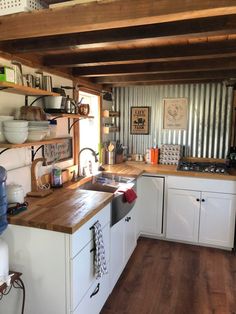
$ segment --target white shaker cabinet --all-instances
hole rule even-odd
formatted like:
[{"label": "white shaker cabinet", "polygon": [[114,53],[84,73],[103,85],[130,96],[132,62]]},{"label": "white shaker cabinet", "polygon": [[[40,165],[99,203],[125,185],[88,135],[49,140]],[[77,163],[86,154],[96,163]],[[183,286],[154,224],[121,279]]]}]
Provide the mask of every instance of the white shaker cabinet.
[{"label": "white shaker cabinet", "polygon": [[136,230],[136,207],[134,206],[132,210],[121,220],[111,227],[111,239],[110,262],[110,290],[113,289],[123,270],[135,248],[137,243]]},{"label": "white shaker cabinet", "polygon": [[236,205],[236,186],[234,181],[229,181],[193,178],[173,177],[168,177],[168,189],[166,221],[166,238],[194,243],[228,249],[232,249],[234,245],[235,219]]},{"label": "white shaker cabinet", "polygon": [[199,242],[202,243],[232,248],[234,244],[235,215],[236,205],[236,195],[220,193],[212,193],[202,192],[201,197],[200,225],[199,232]]},{"label": "white shaker cabinet", "polygon": [[163,224],[164,202],[164,177],[161,177],[153,175],[143,175],[138,181],[137,192],[138,190],[138,198],[137,202],[138,204],[139,228],[139,232],[144,235],[156,236],[160,237],[163,233]]},{"label": "white shaker cabinet", "polygon": [[168,198],[167,203],[168,205],[166,219],[167,220],[166,233],[167,238],[172,239],[194,242],[198,241],[199,214],[199,210],[200,210],[198,201],[200,198],[199,192],[195,191],[182,190],[174,189],[168,189]]},{"label": "white shaker cabinet", "polygon": [[[25,314],[86,314],[90,313],[95,314],[99,313],[110,292],[109,287],[109,277],[110,271],[109,267],[110,245],[110,204],[108,204],[74,233],[70,234],[34,228],[11,225],[5,231],[2,236],[9,246],[10,264],[10,268],[23,273],[22,278],[24,282],[26,290],[26,297]],[[99,221],[102,227],[106,258],[109,273],[98,280],[95,278],[93,265],[94,257],[94,249],[93,232],[92,227],[96,221]],[[3,298],[0,303],[0,313],[9,314],[20,314],[21,295],[19,289],[12,289],[11,294]]]}]

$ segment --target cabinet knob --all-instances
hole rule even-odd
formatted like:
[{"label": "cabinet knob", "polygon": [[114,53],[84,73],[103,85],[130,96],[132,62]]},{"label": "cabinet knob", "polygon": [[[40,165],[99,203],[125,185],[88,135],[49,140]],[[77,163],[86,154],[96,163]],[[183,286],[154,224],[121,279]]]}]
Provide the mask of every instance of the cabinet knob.
[{"label": "cabinet knob", "polygon": [[201,200],[198,198],[195,200],[198,202]]},{"label": "cabinet knob", "polygon": [[205,202],[205,199],[201,199],[202,202]]}]

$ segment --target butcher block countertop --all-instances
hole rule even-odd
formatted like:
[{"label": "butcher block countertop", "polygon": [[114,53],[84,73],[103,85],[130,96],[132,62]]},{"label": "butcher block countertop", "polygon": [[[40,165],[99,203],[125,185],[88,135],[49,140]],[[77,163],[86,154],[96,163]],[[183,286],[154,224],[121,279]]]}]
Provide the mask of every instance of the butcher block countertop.
[{"label": "butcher block countertop", "polygon": [[115,174],[123,176],[131,176],[136,178],[144,173],[154,174],[159,175],[164,175],[185,176],[199,178],[213,179],[228,180],[236,180],[236,170],[232,170],[229,174],[204,173],[187,171],[177,171],[176,166],[170,165],[164,165],[158,164],[156,165],[146,164],[143,162],[128,161],[120,164],[110,165],[106,165],[105,168],[106,172]]},{"label": "butcher block countertop", "polygon": [[39,198],[27,197],[26,200],[29,204],[27,210],[15,216],[11,216],[8,220],[10,224],[32,227],[72,234],[82,226],[86,222],[90,219],[112,200],[113,194],[109,193],[92,191],[82,190],[78,188],[80,184],[76,183],[65,184],[63,188],[55,189],[53,193],[43,198]]}]

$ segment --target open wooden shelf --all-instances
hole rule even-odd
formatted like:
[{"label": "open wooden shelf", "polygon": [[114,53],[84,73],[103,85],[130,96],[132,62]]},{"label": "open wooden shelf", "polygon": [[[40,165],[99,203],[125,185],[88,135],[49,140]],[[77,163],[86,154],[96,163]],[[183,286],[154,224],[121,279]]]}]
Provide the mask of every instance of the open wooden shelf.
[{"label": "open wooden shelf", "polygon": [[109,127],[105,126],[103,128],[103,133],[106,134],[112,133],[119,132],[119,127],[113,126]]},{"label": "open wooden shelf", "polygon": [[57,93],[56,93],[40,89],[38,89],[21,85],[13,83],[5,82],[0,82],[0,91],[17,94],[28,96],[61,96]]},{"label": "open wooden shelf", "polygon": [[50,114],[56,117],[68,118],[77,119],[91,119],[95,117],[93,116],[89,116],[88,114],[88,116],[77,114],[70,114],[64,113],[60,114],[61,113],[57,114]]},{"label": "open wooden shelf", "polygon": [[103,110],[103,114],[102,112],[104,118],[109,118],[118,117],[120,116],[120,112],[118,111],[107,110]]},{"label": "open wooden shelf", "polygon": [[69,137],[65,137],[63,138],[58,138],[46,139],[41,141],[27,142],[20,144],[2,143],[0,143],[0,148],[20,148],[30,146],[39,146],[48,144],[52,144],[64,142],[62,141],[67,138]]}]

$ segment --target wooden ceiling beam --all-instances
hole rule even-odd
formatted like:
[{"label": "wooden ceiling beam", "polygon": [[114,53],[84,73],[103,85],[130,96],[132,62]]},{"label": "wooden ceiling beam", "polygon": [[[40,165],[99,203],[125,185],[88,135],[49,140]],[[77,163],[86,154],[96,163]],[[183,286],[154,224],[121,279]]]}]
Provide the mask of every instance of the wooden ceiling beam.
[{"label": "wooden ceiling beam", "polygon": [[128,83],[132,82],[133,83],[146,82],[159,81],[157,80],[164,81],[175,81],[173,80],[179,81],[183,80],[188,81],[197,80],[201,81],[202,80],[222,80],[232,78],[236,78],[236,70],[224,70],[220,71],[216,71],[212,72],[206,71],[199,72],[177,73],[172,73],[150,74],[135,75],[115,76],[102,77],[94,79],[93,80],[94,83],[105,84]]},{"label": "wooden ceiling beam", "polygon": [[41,10],[37,12],[23,13],[5,16],[1,16],[0,29],[0,41],[12,39],[30,38],[90,31],[143,25],[191,19],[225,15],[230,14],[236,14],[236,0],[200,0],[196,1],[182,0],[166,0],[140,0],[130,1],[118,0],[116,1],[93,2],[86,4],[82,4],[52,9]]},{"label": "wooden ceiling beam", "polygon": [[72,53],[44,56],[44,65],[52,66],[65,67],[84,66],[89,65],[89,66],[120,63],[125,63],[149,61],[151,62],[164,60],[173,60],[193,58],[197,59],[206,56],[210,57],[223,56],[229,54],[236,55],[236,40],[227,40],[229,41],[218,42],[196,43],[197,44],[164,46],[135,49],[130,49],[114,51],[104,51],[90,52]]},{"label": "wooden ceiling beam", "polygon": [[201,71],[211,71],[229,69],[227,70],[236,69],[236,56],[231,58],[222,58],[202,60],[193,60],[173,61],[167,62],[147,63],[135,64],[113,65],[90,67],[78,67],[73,69],[73,75],[83,77],[97,77],[102,76],[125,75],[135,74],[156,73],[186,72]]},{"label": "wooden ceiling beam", "polygon": [[145,85],[143,86],[152,85],[163,85],[180,84],[201,83],[218,82],[222,82],[222,80],[214,79],[215,78],[209,79],[194,79],[188,80],[179,78],[179,79],[168,80],[164,80],[156,79],[157,80],[142,82],[144,81],[134,82],[122,82],[105,85],[103,86],[116,87],[124,87],[136,85]]},{"label": "wooden ceiling beam", "polygon": [[182,21],[132,27],[96,31],[79,33],[67,35],[54,36],[15,40],[5,41],[0,44],[0,50],[11,51],[11,53],[21,53],[47,51],[65,49],[86,49],[104,45],[108,43],[127,42],[131,42],[143,39],[155,39],[155,43],[160,39],[170,39],[185,38],[185,39],[201,37],[236,34],[236,15],[229,15],[227,16],[221,16],[210,18],[195,19],[190,21]]}]

